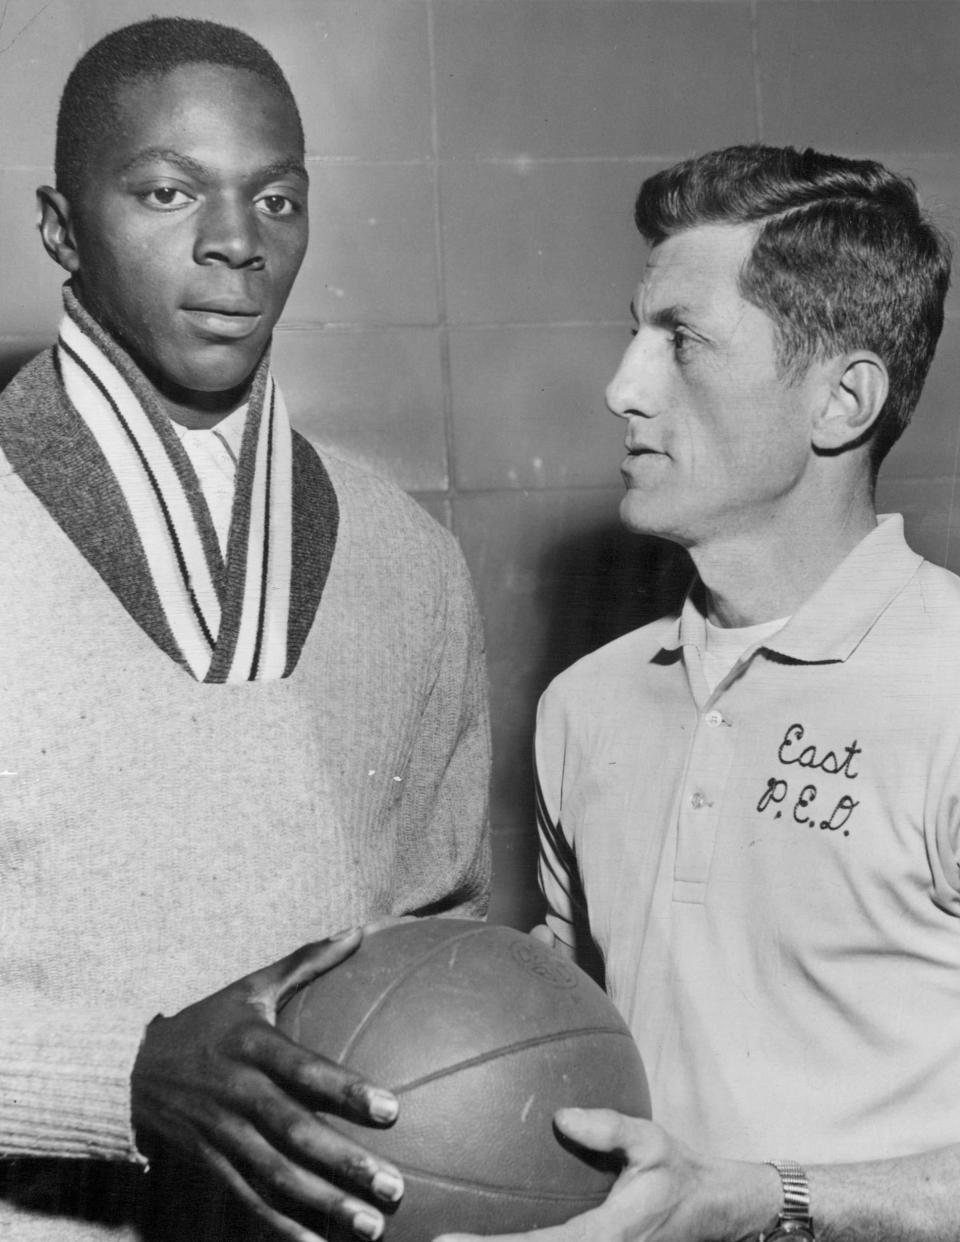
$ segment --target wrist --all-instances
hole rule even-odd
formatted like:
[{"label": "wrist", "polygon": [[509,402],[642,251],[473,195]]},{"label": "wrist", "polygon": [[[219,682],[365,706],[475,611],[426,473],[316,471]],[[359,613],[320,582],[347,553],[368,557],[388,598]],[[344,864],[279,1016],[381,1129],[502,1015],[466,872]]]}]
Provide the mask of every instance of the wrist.
[{"label": "wrist", "polygon": [[753,1242],[759,1235],[777,1224],[782,1204],[782,1190],[780,1180],[774,1168],[765,1164],[734,1161],[722,1161],[715,1164],[707,1175],[715,1188],[707,1197],[714,1208],[713,1219],[704,1223],[706,1227],[699,1236],[724,1242],[738,1242],[742,1239],[749,1239]]},{"label": "wrist", "polygon": [[757,1242],[814,1242],[814,1236],[809,1179],[805,1169],[794,1161],[770,1160],[765,1163],[776,1172],[781,1185],[782,1201],[778,1219],[773,1228],[762,1233]]}]

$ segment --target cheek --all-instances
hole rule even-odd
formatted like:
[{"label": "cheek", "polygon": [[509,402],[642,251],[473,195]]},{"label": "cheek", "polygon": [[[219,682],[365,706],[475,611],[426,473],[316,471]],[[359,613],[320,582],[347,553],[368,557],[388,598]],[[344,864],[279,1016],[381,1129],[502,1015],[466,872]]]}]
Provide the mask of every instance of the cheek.
[{"label": "cheek", "polygon": [[136,281],[127,280],[122,273],[117,273],[116,279],[106,295],[108,307],[117,326],[125,335],[140,338],[150,333],[162,316],[161,308],[164,304],[161,294],[151,274],[140,269]]},{"label": "cheek", "polygon": [[285,300],[296,278],[304,259],[307,247],[307,236],[305,231],[302,236],[281,249],[276,257],[274,267],[275,275],[273,283],[275,295]]},{"label": "cheek", "polygon": [[772,388],[755,392],[749,405],[745,405],[739,445],[742,464],[754,473],[763,472],[773,481],[777,479],[784,481],[795,478],[804,468],[809,454],[809,440],[805,433],[803,412],[794,402],[784,399],[783,389]]},{"label": "cheek", "polygon": [[115,266],[99,270],[90,308],[94,315],[113,336],[145,357],[155,361],[173,346],[176,338],[171,320],[170,299],[165,297],[153,272],[137,268],[135,279],[130,276],[130,269]]},{"label": "cheek", "polygon": [[675,441],[698,473],[716,476],[742,460],[745,447],[755,440],[760,420],[754,413],[756,402],[728,376],[718,377],[714,373],[705,380],[691,377],[671,405],[668,413],[675,428]]}]

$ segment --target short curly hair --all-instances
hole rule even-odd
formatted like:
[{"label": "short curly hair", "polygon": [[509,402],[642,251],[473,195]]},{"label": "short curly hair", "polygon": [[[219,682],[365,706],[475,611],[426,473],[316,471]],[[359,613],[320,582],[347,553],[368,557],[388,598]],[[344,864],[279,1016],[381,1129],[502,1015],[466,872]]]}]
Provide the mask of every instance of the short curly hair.
[{"label": "short curly hair", "polygon": [[80,201],[86,172],[97,149],[107,140],[118,119],[117,99],[120,88],[141,78],[157,77],[186,64],[206,63],[249,71],[270,84],[292,109],[296,119],[301,154],[304,146],[302,123],[290,86],[275,60],[260,43],[241,30],[204,20],[178,17],[164,18],[156,17],[122,27],[106,35],[86,51],[71,71],[61,97],[57,122],[55,169],[56,188],[71,202]]},{"label": "short curly hair", "polygon": [[635,221],[641,233],[653,246],[680,231],[706,223],[755,223],[759,226],[753,249],[739,277],[742,296],[768,314],[777,324],[780,368],[785,375],[799,376],[813,360],[856,349],[870,349],[882,359],[889,372],[889,395],[871,436],[871,460],[874,471],[910,421],[927,375],[942,328],[952,255],[946,238],[921,208],[914,183],[875,162],[786,147],[734,146],[686,160],[645,180],[636,202]]}]

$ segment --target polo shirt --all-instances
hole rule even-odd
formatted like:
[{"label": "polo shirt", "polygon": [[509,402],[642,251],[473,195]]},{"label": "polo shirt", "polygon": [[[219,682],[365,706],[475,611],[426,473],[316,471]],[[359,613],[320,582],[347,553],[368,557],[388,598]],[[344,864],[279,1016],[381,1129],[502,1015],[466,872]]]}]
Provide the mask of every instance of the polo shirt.
[{"label": "polo shirt", "polygon": [[536,743],[542,841],[541,878],[555,935],[570,944],[581,904],[605,961],[608,988],[632,1029],[650,1076],[655,1118],[676,1136],[703,1151],[732,1158],[840,1161],[896,1157],[960,1140],[960,579],[911,552],[896,514],[878,524],[777,633],[748,649],[711,694],[702,673],[706,626],[695,587],[680,614],[639,629],[579,661],[551,684],[540,703]]}]

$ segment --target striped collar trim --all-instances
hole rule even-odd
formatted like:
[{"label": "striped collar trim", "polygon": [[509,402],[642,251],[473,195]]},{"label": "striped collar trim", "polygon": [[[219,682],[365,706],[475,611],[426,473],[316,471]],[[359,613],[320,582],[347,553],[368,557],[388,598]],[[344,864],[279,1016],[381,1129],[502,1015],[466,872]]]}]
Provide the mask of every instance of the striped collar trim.
[{"label": "striped collar trim", "polygon": [[59,369],[67,396],[98,445],[125,500],[142,546],[146,567],[185,667],[197,681],[228,683],[280,679],[287,672],[292,568],[292,435],[282,395],[264,363],[254,385],[242,446],[225,565],[204,530],[211,525],[198,489],[185,486],[193,470],[171,429],[147,410],[129,382],[83,326],[86,315],[69,292],[56,350]]}]

